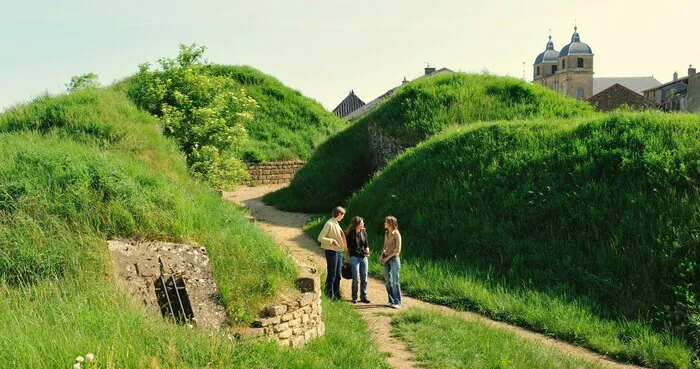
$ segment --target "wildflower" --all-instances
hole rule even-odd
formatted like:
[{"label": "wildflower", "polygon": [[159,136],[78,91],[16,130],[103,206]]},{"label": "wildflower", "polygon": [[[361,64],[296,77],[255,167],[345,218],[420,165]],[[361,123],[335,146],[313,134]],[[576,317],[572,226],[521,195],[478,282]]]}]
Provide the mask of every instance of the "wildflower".
[{"label": "wildflower", "polygon": [[88,362],[92,362],[94,359],[94,355],[92,353],[88,353],[85,358]]},{"label": "wildflower", "polygon": [[85,360],[84,359],[82,356],[80,356],[76,358],[76,362],[81,363]]},{"label": "wildflower", "polygon": [[73,369],[81,369],[81,365],[78,361],[78,363],[75,363],[73,367]]}]

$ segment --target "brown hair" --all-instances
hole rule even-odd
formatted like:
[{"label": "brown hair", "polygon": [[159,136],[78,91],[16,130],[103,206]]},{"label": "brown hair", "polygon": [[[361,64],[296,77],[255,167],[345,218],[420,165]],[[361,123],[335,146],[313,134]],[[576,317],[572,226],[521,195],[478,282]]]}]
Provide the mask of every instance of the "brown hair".
[{"label": "brown hair", "polygon": [[337,206],[332,212],[332,217],[337,217],[340,213],[345,214],[346,212],[346,210],[342,207],[341,206]]},{"label": "brown hair", "polygon": [[359,217],[360,216],[356,216],[352,218],[351,222],[346,231],[346,235],[349,235],[350,233],[355,231],[357,226],[362,222],[363,222],[363,218]]},{"label": "brown hair", "polygon": [[393,229],[398,230],[398,223],[397,219],[393,216],[390,215],[385,218],[385,222],[387,222]]}]

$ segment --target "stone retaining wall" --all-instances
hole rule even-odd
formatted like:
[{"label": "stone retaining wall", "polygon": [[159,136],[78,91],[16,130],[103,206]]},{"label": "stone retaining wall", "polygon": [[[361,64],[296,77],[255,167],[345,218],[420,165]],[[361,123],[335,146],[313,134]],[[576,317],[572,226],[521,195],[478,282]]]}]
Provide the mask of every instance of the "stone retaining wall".
[{"label": "stone retaining wall", "polygon": [[248,334],[252,336],[263,337],[273,337],[282,347],[300,347],[317,337],[324,335],[325,327],[322,316],[321,301],[321,290],[319,273],[314,269],[303,265],[296,284],[301,294],[295,298],[269,305],[264,308],[260,317],[253,322]]},{"label": "stone retaining wall", "polygon": [[276,162],[254,163],[246,164],[250,178],[250,180],[243,183],[245,185],[250,185],[251,183],[260,184],[274,184],[290,182],[297,170],[298,170],[306,163],[303,161],[283,161],[281,162]]}]

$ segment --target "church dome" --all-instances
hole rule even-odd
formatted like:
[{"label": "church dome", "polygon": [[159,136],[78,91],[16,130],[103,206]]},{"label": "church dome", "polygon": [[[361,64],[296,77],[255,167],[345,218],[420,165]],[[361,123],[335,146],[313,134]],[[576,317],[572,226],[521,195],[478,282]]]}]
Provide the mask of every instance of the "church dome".
[{"label": "church dome", "polygon": [[571,41],[568,45],[564,46],[558,56],[561,57],[569,55],[593,55],[591,48],[586,44],[580,41],[580,37],[577,31],[577,27],[573,27],[575,31],[572,36]]},{"label": "church dome", "polygon": [[557,59],[560,54],[558,51],[554,50],[554,46],[551,40],[551,36],[550,34],[548,44],[547,42],[546,50],[538,55],[536,59],[534,64],[539,64],[545,62],[551,62],[556,63]]}]

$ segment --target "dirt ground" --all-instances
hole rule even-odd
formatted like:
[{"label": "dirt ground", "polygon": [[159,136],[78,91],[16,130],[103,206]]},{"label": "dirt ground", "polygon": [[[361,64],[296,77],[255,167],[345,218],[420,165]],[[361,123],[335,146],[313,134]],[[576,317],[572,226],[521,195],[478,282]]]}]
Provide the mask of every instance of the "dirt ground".
[{"label": "dirt ground", "polygon": [[[302,229],[309,216],[305,214],[284,212],[266,205],[262,201],[262,195],[286,186],[286,184],[251,187],[241,187],[234,192],[224,192],[223,197],[247,207],[263,229],[275,238],[279,244],[286,248],[290,255],[300,262],[313,266],[321,270],[325,270],[325,259],[322,252],[316,241],[305,234]],[[353,305],[365,321],[379,349],[390,354],[388,361],[391,366],[398,369],[417,367],[417,363],[412,360],[413,355],[402,341],[392,337],[391,330],[391,317],[379,313],[393,313],[397,311],[387,306],[387,295],[383,280],[369,278],[367,294],[371,304],[358,303]],[[495,321],[474,313],[458,311],[404,296],[402,300],[403,308],[418,307],[436,309],[444,313],[487,324],[494,328],[510,331],[543,347],[594,362],[608,368],[642,368],[637,366],[614,362],[601,355],[582,348],[558,341],[546,336],[504,323]],[[341,291],[350,304],[350,280],[341,280]],[[371,257],[377,257],[374,253]]]}]

